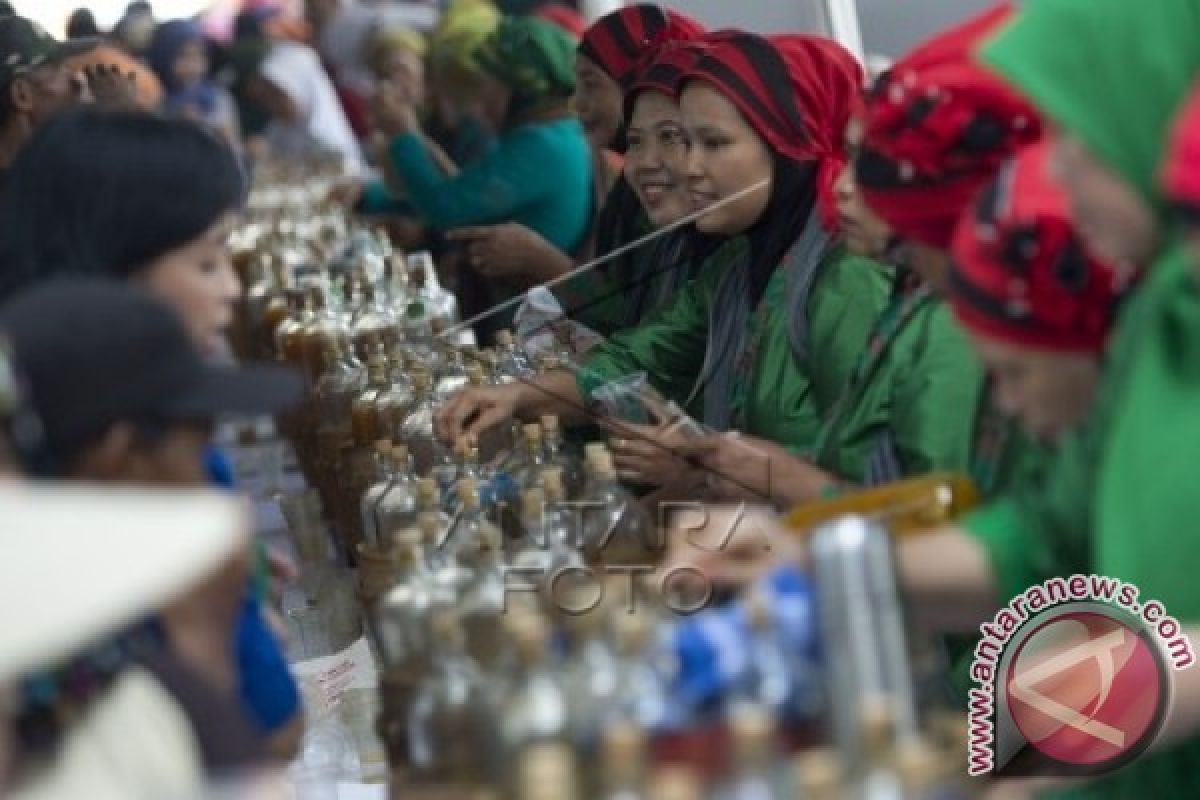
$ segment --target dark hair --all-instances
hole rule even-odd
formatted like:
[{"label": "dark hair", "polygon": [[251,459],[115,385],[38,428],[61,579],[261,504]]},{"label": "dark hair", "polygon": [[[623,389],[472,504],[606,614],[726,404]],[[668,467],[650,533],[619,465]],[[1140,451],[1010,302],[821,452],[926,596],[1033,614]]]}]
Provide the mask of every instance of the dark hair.
[{"label": "dark hair", "polygon": [[102,34],[93,14],[89,9],[81,8],[73,12],[68,19],[66,26],[66,32],[68,39],[74,39],[96,37]]},{"label": "dark hair", "polygon": [[0,301],[27,286],[63,275],[83,275],[126,279],[157,258],[196,239],[242,201],[246,180],[235,154],[222,140],[193,122],[143,112],[84,109],[64,113],[43,126],[15,159],[0,204]]}]

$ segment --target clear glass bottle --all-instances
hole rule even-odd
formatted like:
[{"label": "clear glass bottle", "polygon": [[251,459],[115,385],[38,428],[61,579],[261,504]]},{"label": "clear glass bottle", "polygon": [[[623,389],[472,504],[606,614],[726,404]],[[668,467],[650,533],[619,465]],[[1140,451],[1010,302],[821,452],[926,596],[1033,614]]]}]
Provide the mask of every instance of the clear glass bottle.
[{"label": "clear glass bottle", "polygon": [[592,472],[580,500],[584,553],[589,560],[600,559],[613,564],[642,564],[651,562],[657,555],[657,534],[653,522],[640,503],[619,485],[611,456],[606,454],[595,454],[590,464]]},{"label": "clear glass bottle", "polygon": [[791,699],[793,682],[791,671],[791,663],[773,621],[769,602],[761,590],[753,589],[746,593],[742,604],[751,634],[748,643],[747,668],[736,686],[732,687],[729,700],[731,706],[746,705],[765,708],[778,717],[784,715]]},{"label": "clear glass bottle", "polygon": [[394,584],[378,601],[373,616],[375,632],[380,654],[385,670],[416,680],[428,670],[432,642],[428,625],[430,613],[436,602],[428,574],[424,569],[419,533],[415,531],[402,531],[393,538],[392,551],[394,570]]},{"label": "clear glass bottle", "polygon": [[732,717],[730,725],[733,742],[733,763],[730,772],[720,783],[712,794],[713,800],[788,800],[791,796],[787,786],[786,776],[780,772],[776,747],[774,725],[767,709],[745,707]]},{"label": "clear glass bottle", "polygon": [[413,373],[414,398],[412,408],[401,425],[400,434],[403,441],[407,444],[414,459],[415,472],[424,478],[436,468],[443,479],[446,471],[455,471],[455,465],[435,434],[434,425],[437,410],[432,392],[431,375],[425,371],[417,371]]},{"label": "clear glass bottle", "polygon": [[379,513],[380,501],[391,487],[395,478],[395,471],[392,456],[393,445],[390,440],[385,439],[375,442],[375,479],[362,496],[360,508],[364,541],[373,548],[382,548],[385,540],[380,536]]},{"label": "clear glass bottle", "polygon": [[539,743],[567,744],[569,740],[568,701],[557,671],[550,661],[546,623],[539,616],[531,614],[517,614],[508,616],[509,630],[516,648],[518,660],[514,678],[501,706],[500,725],[504,752],[511,763],[517,761],[528,748]]},{"label": "clear glass bottle", "polygon": [[303,368],[304,362],[303,333],[315,317],[312,292],[296,289],[288,291],[287,295],[290,311],[289,315],[280,323],[275,332],[275,350],[277,358],[298,368]]},{"label": "clear glass bottle", "polygon": [[477,479],[465,478],[457,482],[455,489],[457,495],[458,505],[445,546],[446,552],[451,555],[468,568],[475,568],[480,553],[489,550],[490,544],[486,548],[482,538],[495,529],[482,507]]},{"label": "clear glass bottle", "polygon": [[512,641],[504,632],[503,621],[508,610],[508,598],[506,593],[505,570],[499,530],[486,521],[478,529],[478,539],[467,551],[472,553],[469,562],[461,558],[458,562],[469,569],[470,579],[461,589],[458,606],[461,610],[463,628],[467,635],[468,650],[485,673],[497,676],[509,674],[513,661]]},{"label": "clear glass bottle", "polygon": [[390,480],[377,502],[377,530],[380,541],[386,545],[396,533],[413,528],[417,524],[418,504],[417,480],[412,471],[412,462],[406,445],[395,445],[389,451]]},{"label": "clear glass bottle", "polygon": [[497,381],[503,383],[509,383],[517,381],[526,381],[536,376],[536,371],[532,362],[523,349],[519,347],[512,332],[507,330],[501,330],[496,335],[496,344],[499,357],[495,372]]},{"label": "clear glass bottle", "polygon": [[367,360],[373,352],[373,347],[380,344],[389,350],[397,341],[397,321],[394,313],[380,294],[371,283],[367,282],[360,285],[360,305],[352,318],[350,327],[351,337],[356,353],[360,359]]},{"label": "clear glass bottle", "polygon": [[672,722],[673,709],[667,680],[659,669],[650,651],[656,625],[649,608],[635,607],[632,612],[617,612],[613,618],[613,634],[616,658],[616,691],[608,713],[608,719],[618,722],[629,722],[641,729],[652,733],[661,731]]},{"label": "clear glass bottle", "polygon": [[[331,337],[324,341],[324,368],[315,385],[314,391],[316,446],[320,456],[334,469],[343,448],[354,443],[354,429],[352,423],[352,410],[355,400],[366,386],[367,372],[352,354],[345,350],[337,338]],[[369,447],[375,439],[365,442]]]},{"label": "clear glass bottle", "polygon": [[564,488],[569,499],[578,498],[582,492],[585,481],[585,476],[581,462],[565,445],[558,415],[542,415],[541,421],[544,455],[544,462],[547,466],[561,468]]},{"label": "clear glass bottle", "polygon": [[376,404],[379,397],[389,389],[387,358],[381,352],[375,352],[368,361],[366,384],[352,401],[349,414],[355,445],[361,448],[370,447],[371,443],[383,438],[390,438],[390,432],[380,430],[376,413]]},{"label": "clear glass bottle", "polygon": [[859,771],[858,796],[866,800],[902,800],[906,797],[897,766],[896,757],[897,753],[895,719],[892,709],[886,698],[872,697],[864,700],[860,709],[864,763]]},{"label": "clear glass bottle", "polygon": [[441,353],[440,366],[437,376],[435,391],[435,398],[439,405],[444,404],[464,389],[470,383],[463,348],[442,340],[438,342]]},{"label": "clear glass bottle", "polygon": [[542,472],[546,466],[541,427],[537,422],[522,426],[522,437],[525,453],[524,458],[517,469],[512,475],[519,491],[523,491],[533,488],[538,488]]},{"label": "clear glass bottle", "polygon": [[315,385],[324,364],[324,355],[327,341],[335,338],[339,345],[346,346],[349,340],[349,328],[347,320],[329,303],[327,294],[318,285],[308,288],[308,302],[313,312],[311,317],[303,332],[303,365],[311,385]]},{"label": "clear glass bottle", "polygon": [[460,321],[457,299],[453,294],[440,286],[432,254],[426,251],[411,254],[408,259],[410,286],[410,294],[416,295],[428,307],[431,317],[442,321],[449,326]]},{"label": "clear glass bottle", "polygon": [[409,766],[411,771],[405,782],[481,786],[495,779],[498,773],[495,742],[491,735],[495,728],[494,700],[486,679],[467,651],[467,636],[460,621],[452,610],[435,611],[431,619],[432,638],[436,646],[431,670],[417,687],[408,720]]},{"label": "clear glass bottle", "polygon": [[408,271],[402,254],[394,253],[385,256],[383,285],[385,289],[387,301],[396,316],[399,322],[409,301],[409,294]]}]

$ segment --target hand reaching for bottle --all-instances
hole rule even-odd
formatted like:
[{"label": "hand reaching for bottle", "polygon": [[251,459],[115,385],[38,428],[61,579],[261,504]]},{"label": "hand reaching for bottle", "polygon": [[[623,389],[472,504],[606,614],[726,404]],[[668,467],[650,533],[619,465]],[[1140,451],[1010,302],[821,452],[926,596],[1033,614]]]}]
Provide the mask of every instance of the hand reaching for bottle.
[{"label": "hand reaching for bottle", "polygon": [[477,441],[481,433],[512,419],[516,414],[519,402],[520,386],[513,384],[505,386],[466,389],[450,400],[438,414],[435,420],[435,428],[439,439],[448,446],[455,444],[461,436],[465,436]]}]

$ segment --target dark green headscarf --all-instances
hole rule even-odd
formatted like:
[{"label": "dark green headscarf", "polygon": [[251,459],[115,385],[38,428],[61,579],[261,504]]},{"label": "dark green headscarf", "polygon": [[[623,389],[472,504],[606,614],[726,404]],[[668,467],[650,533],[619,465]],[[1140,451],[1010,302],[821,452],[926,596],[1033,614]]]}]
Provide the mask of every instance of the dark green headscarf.
[{"label": "dark green headscarf", "polygon": [[1146,3],[1129,0],[1038,0],[1024,3],[1014,22],[983,49],[981,58],[1040,108],[1056,125],[1080,139],[1099,159],[1129,182],[1159,213],[1166,209],[1157,180],[1168,128],[1200,69],[1200,4],[1194,0],[1156,0]]},{"label": "dark green headscarf", "polygon": [[565,101],[573,94],[575,87],[574,69],[577,44],[564,30],[549,22],[535,17],[505,17],[495,32],[482,46],[475,57],[480,67],[511,88],[513,96],[510,112],[511,118],[565,105]]}]

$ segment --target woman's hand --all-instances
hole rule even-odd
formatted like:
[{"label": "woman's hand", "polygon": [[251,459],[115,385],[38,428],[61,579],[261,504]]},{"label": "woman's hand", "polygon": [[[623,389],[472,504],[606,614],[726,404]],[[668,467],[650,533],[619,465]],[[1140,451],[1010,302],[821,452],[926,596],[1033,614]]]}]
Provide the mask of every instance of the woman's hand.
[{"label": "woman's hand", "polygon": [[82,71],[82,82],[86,91],[85,96],[88,101],[97,106],[112,109],[129,109],[137,107],[136,77],[133,73],[123,74],[117,66],[96,64],[85,67]]},{"label": "woman's hand", "polygon": [[544,283],[569,271],[573,265],[571,259],[533,230],[515,222],[492,226],[461,228],[447,233],[447,239],[465,244],[469,264],[483,276],[495,279],[526,279],[536,283]]},{"label": "woman's hand", "polygon": [[503,386],[466,389],[450,400],[434,419],[437,437],[448,446],[452,445],[464,436],[477,440],[482,433],[511,419],[516,415],[519,406],[521,387],[518,383]]},{"label": "woman's hand", "polygon": [[699,487],[703,481],[703,476],[697,466],[680,454],[680,448],[688,441],[678,427],[668,423],[653,425],[639,425],[621,422],[608,422],[604,425],[613,435],[609,442],[618,478],[623,482],[652,487],[693,484]]},{"label": "woman's hand", "polygon": [[688,441],[681,444],[681,453],[706,469],[706,493],[711,500],[771,503],[772,471],[775,453],[769,444],[733,431]]}]

